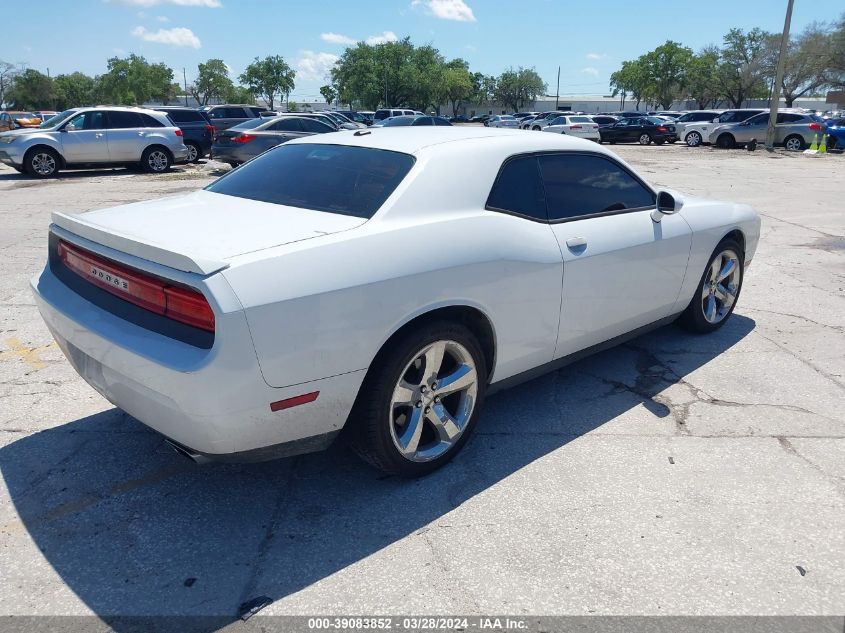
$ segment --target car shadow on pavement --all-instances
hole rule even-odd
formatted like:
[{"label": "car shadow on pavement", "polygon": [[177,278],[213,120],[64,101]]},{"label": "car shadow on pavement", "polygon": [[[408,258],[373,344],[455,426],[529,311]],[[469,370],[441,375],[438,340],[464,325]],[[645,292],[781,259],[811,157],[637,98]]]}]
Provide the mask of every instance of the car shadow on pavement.
[{"label": "car shadow on pavement", "polygon": [[[257,596],[298,601],[311,585],[347,570],[348,574],[328,581],[342,584],[358,582],[350,567],[367,558],[370,569],[407,567],[405,575],[415,573],[407,549],[388,549],[402,538],[450,526],[449,512],[525,467],[589,432],[610,432],[636,418],[640,434],[649,434],[650,423],[665,430],[668,418],[679,414],[659,395],[746,337],[754,329],[754,320],[736,314],[720,331],[708,336],[690,335],[671,325],[489,398],[472,440],[452,463],[428,477],[406,481],[375,472],[338,444],[326,452],[260,464],[197,466],[168,449],[157,435],[116,408],[21,438],[0,449],[0,469],[19,519],[8,512],[0,529],[9,552],[20,549],[20,565],[42,566],[46,559],[67,589],[38,597],[39,585],[23,585],[18,612],[80,612],[72,593],[116,631],[133,629],[121,616],[217,616],[210,628],[219,628],[236,619],[241,604]],[[643,405],[648,410],[618,420],[621,415]],[[383,580],[389,584],[399,577],[395,571]],[[42,581],[48,574],[42,571],[34,575]],[[286,611],[278,604],[271,612]],[[41,552],[33,552],[29,538]]]},{"label": "car shadow on pavement", "polygon": [[[92,169],[85,169],[66,171],[60,171],[56,176],[49,178],[37,178],[14,170],[4,171],[0,172],[0,183],[17,181],[21,181],[33,183],[46,183],[67,180],[69,181],[87,178],[117,176],[138,175],[154,176],[157,174],[151,174],[144,171],[138,167],[116,167],[112,168]],[[181,164],[170,169],[168,173],[182,173]]]}]

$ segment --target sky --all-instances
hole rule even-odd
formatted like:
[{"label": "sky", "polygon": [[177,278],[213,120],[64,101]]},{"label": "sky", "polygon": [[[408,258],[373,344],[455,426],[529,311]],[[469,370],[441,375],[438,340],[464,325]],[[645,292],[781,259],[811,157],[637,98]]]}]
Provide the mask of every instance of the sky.
[{"label": "sky", "polygon": [[[496,75],[509,67],[534,67],[554,94],[558,65],[560,69],[560,95],[607,95],[609,77],[625,59],[632,59],[671,38],[695,50],[712,43],[718,44],[731,27],[781,32],[787,0],[674,0],[670,2],[538,0],[523,2],[492,0],[312,0],[308,1],[208,0],[40,0],[38,14],[17,21],[0,36],[0,59],[55,75],[79,70],[90,75],[104,73],[107,58],[135,53],[170,66],[181,83],[183,67],[189,84],[195,76],[198,63],[221,57],[231,69],[234,81],[255,56],[282,55],[297,72],[295,89],[290,98],[297,102],[320,100],[319,87],[327,83],[327,71],[347,45],[362,40],[375,43],[409,36],[415,44],[433,44],[448,58],[466,58],[471,70]],[[845,11],[842,0],[795,0],[791,29],[794,34],[812,22],[834,20]]]}]

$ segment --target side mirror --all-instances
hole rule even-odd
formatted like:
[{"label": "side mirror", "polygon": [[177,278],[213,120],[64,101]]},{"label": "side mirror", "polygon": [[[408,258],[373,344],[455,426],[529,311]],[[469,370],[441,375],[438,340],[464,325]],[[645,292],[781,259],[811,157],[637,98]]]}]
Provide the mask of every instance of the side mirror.
[{"label": "side mirror", "polygon": [[683,200],[679,194],[673,194],[666,190],[658,191],[656,209],[651,214],[652,221],[659,223],[665,215],[671,215],[680,211],[683,205]]}]

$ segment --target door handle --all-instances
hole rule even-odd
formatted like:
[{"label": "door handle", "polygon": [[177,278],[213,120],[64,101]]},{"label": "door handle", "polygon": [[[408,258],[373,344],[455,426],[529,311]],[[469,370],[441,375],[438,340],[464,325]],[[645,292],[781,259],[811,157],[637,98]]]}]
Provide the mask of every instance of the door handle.
[{"label": "door handle", "polygon": [[95,133],[95,138],[101,138],[105,135],[102,133]]},{"label": "door handle", "polygon": [[573,249],[578,249],[583,248],[587,246],[587,240],[582,237],[574,237],[566,240],[566,244],[568,248]]},{"label": "door handle", "polygon": [[147,134],[144,132],[138,132],[138,136],[143,137]]}]

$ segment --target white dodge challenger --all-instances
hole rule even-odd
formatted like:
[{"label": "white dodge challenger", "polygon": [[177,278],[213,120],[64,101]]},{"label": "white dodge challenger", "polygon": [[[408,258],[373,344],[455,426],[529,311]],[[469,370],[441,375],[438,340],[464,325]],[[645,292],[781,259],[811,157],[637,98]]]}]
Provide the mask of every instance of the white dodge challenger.
[{"label": "white dodge challenger", "polygon": [[73,215],[54,212],[46,268],[31,281],[37,304],[56,341],[79,374],[106,399],[165,436],[178,451],[196,460],[251,461],[324,449],[345,426],[353,448],[370,463],[390,473],[416,477],[441,466],[461,449],[477,422],[485,395],[676,319],[695,332],[714,332],[731,316],[759,239],[760,219],[748,205],[692,199],[652,187],[617,156],[597,144],[567,136],[476,128],[432,127],[349,131],[294,140],[271,150],[194,193]]}]

